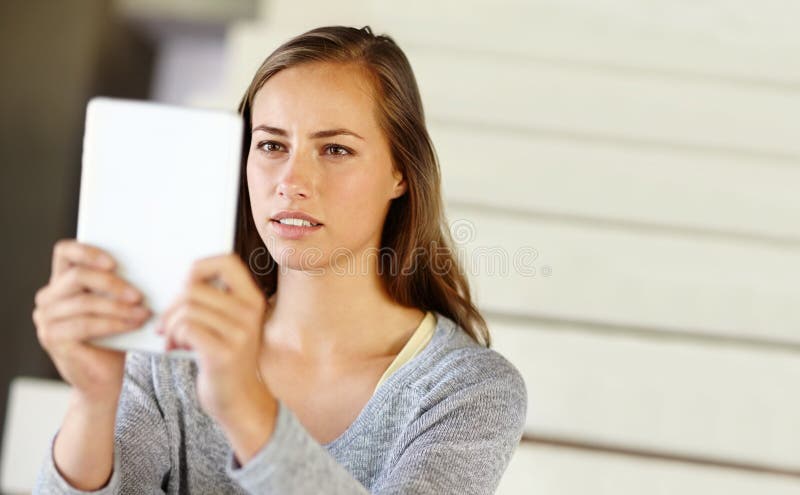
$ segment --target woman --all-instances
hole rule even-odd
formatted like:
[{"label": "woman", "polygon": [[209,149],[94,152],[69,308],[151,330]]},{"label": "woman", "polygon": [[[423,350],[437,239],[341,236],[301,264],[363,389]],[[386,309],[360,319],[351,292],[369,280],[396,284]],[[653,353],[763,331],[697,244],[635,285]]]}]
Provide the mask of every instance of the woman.
[{"label": "woman", "polygon": [[452,252],[443,212],[438,165],[425,126],[418,89],[408,59],[389,37],[375,35],[367,28],[326,27],[313,30],[286,42],[267,58],[257,72],[239,107],[246,126],[236,253],[196,261],[181,295],[159,320],[168,348],[194,349],[198,361],[101,349],[85,343],[90,338],[136,328],[151,315],[137,290],[114,274],[114,259],[97,248],[68,240],[56,244],[51,281],[37,293],[34,317],[39,339],[72,389],[72,403],[37,479],[38,493],[493,493],[522,433],[526,411],[526,388],[517,370],[489,346],[489,334]]}]

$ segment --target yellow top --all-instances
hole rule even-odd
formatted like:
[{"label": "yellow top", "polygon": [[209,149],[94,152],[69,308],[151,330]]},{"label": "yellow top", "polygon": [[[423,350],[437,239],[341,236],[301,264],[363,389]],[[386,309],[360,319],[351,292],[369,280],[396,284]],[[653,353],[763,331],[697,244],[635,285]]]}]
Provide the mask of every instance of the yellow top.
[{"label": "yellow top", "polygon": [[382,383],[394,372],[416,356],[428,343],[431,339],[434,333],[436,326],[436,317],[433,312],[428,311],[418,327],[390,365],[383,374],[376,386],[375,391],[379,388]]}]

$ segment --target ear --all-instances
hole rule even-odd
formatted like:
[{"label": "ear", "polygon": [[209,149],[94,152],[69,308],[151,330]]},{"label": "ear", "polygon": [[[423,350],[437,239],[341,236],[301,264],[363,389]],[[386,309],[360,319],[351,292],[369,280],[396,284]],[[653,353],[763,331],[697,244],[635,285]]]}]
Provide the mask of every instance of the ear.
[{"label": "ear", "polygon": [[395,180],[394,191],[393,189],[392,199],[402,196],[407,190],[407,182],[400,171],[394,170],[393,175]]}]

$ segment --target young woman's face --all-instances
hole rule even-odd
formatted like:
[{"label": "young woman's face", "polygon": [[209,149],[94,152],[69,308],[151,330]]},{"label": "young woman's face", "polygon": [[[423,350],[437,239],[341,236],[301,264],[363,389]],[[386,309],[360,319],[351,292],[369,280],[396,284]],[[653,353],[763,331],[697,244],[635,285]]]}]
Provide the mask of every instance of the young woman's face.
[{"label": "young woman's face", "polygon": [[[252,135],[246,170],[254,221],[261,238],[279,265],[294,268],[326,267],[334,258],[339,265],[343,253],[358,257],[366,250],[379,247],[382,228],[391,200],[403,194],[406,186],[399,172],[393,169],[388,142],[377,123],[372,89],[362,70],[355,66],[330,63],[309,63],[280,71],[269,79],[255,95],[252,110]],[[303,212],[322,224],[312,228],[281,225],[273,219],[283,210]]]}]

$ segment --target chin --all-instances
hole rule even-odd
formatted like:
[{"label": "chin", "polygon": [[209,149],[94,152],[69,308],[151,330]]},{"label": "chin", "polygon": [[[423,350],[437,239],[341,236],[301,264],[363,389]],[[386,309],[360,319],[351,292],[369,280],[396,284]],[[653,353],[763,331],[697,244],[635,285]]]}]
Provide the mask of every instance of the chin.
[{"label": "chin", "polygon": [[312,245],[304,246],[300,243],[290,244],[277,240],[273,246],[268,248],[271,255],[276,261],[281,270],[291,270],[308,272],[311,274],[322,274],[328,265],[328,260],[323,249]]}]

